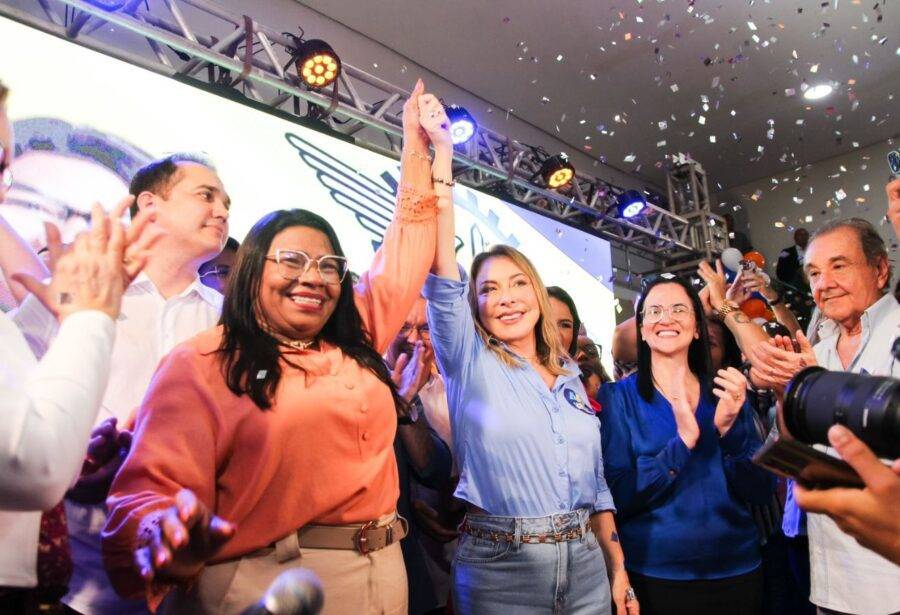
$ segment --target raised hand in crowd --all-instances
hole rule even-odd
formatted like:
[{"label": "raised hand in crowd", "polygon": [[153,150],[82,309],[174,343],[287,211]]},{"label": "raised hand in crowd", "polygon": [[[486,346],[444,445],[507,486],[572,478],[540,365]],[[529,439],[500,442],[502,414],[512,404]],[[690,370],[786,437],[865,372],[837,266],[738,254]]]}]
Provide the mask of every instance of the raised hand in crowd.
[{"label": "raised hand in crowd", "polygon": [[98,203],[92,209],[90,230],[79,235],[69,249],[63,248],[59,231],[54,225],[46,225],[52,277],[48,285],[29,274],[15,273],[12,277],[34,295],[61,321],[74,312],[93,309],[106,313],[114,319],[118,317],[123,292],[142,269],[147,260],[147,250],[159,236],[147,226],[151,219],[151,213],[140,213],[126,230],[120,219],[133,201],[133,197],[123,198],[108,216]]},{"label": "raised hand in crowd", "polygon": [[426,134],[430,142],[435,148],[452,149],[452,140],[450,132],[450,122],[443,105],[432,93],[422,93],[418,99],[419,121],[421,128]]},{"label": "raised hand in crowd", "polygon": [[117,430],[117,419],[112,417],[105,420],[92,431],[80,477],[67,493],[65,497],[82,504],[103,504],[116,473],[121,466],[131,447],[132,434],[129,430]]},{"label": "raised hand in crowd", "polygon": [[717,260],[715,269],[707,262],[701,262],[698,269],[698,274],[706,284],[708,295],[709,304],[713,311],[718,310],[722,303],[726,301],[729,288],[725,276],[724,268],[720,260]]},{"label": "raised hand in crowd", "polygon": [[798,485],[794,486],[797,503],[806,511],[825,514],[832,518],[843,531],[853,537],[863,546],[900,565],[900,459],[894,461],[890,467],[884,465],[867,446],[843,425],[833,425],[828,432],[829,441],[844,461],[854,468],[866,485],[864,489],[844,488],[834,488],[822,490],[807,490]]},{"label": "raised hand in crowd", "polygon": [[176,494],[174,504],[166,509],[150,514],[142,520],[138,546],[134,553],[134,562],[142,578],[148,583],[159,577],[185,579],[196,575],[207,561],[235,534],[236,526],[211,513],[207,507],[189,489],[182,489]]},{"label": "raised hand in crowd", "polygon": [[419,121],[419,99],[424,92],[424,83],[422,79],[418,79],[409,97],[403,106],[402,119],[404,146],[412,147],[414,151],[428,150],[429,138]]},{"label": "raised hand in crowd", "polygon": [[733,367],[719,370],[714,380],[716,387],[712,391],[719,399],[715,410],[714,423],[720,436],[726,435],[733,425],[739,414],[746,398],[747,381],[744,375],[737,369]]},{"label": "raised hand in crowd", "polygon": [[888,183],[885,188],[888,201],[888,208],[887,215],[893,227],[896,237],[900,239],[900,177]]}]

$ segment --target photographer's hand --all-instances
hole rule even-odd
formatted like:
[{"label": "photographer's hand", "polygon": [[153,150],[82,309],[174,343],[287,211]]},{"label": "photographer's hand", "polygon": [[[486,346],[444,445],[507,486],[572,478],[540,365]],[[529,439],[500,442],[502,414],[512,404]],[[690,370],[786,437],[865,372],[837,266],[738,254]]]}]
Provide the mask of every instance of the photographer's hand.
[{"label": "photographer's hand", "polygon": [[863,442],[844,426],[834,425],[828,431],[829,441],[845,461],[854,468],[866,484],[865,489],[837,488],[822,490],[807,490],[795,484],[795,496],[800,507],[809,512],[823,513],[832,518],[843,531],[853,537],[862,545],[878,553],[900,566],[900,459],[894,461],[891,467],[885,466]]}]

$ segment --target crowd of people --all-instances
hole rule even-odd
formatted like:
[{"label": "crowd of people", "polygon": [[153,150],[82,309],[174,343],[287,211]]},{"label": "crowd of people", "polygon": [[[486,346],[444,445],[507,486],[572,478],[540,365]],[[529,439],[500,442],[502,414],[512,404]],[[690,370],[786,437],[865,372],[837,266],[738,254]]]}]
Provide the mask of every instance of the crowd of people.
[{"label": "crowd of people", "polygon": [[[802,294],[807,287],[817,309],[806,332],[779,285],[751,268],[729,280],[720,262],[699,265],[703,288],[673,273],[645,276],[633,318],[615,328],[616,381],[603,369],[601,349],[584,333],[577,306],[564,288],[546,286],[526,254],[501,244],[477,255],[467,272],[455,261],[452,142],[444,106],[418,82],[404,107],[401,170],[394,217],[368,271],[354,275],[330,221],[303,209],[268,212],[239,243],[228,236],[230,197],[214,166],[200,156],[172,155],[144,166],[131,180],[130,195],[108,213],[95,205],[89,230],[63,246],[58,230],[48,224],[46,253],[39,257],[0,215],[0,266],[18,306],[0,319],[4,351],[0,378],[0,613],[243,613],[284,570],[306,567],[322,582],[325,614],[680,613],[896,613],[900,606],[900,460],[887,465],[842,425],[828,431],[832,450],[855,468],[866,488],[804,489],[754,464],[751,458],[770,436],[791,437],[780,415],[788,382],[806,366],[894,377],[892,346],[900,328],[900,305],[890,289],[890,266],[883,238],[863,219],[833,220],[811,233],[795,232],[796,247],[781,254],[778,277]],[[12,181],[13,138],[0,85],[0,203]],[[779,324],[763,327],[740,310],[751,295],[765,298]],[[900,179],[887,185],[888,216],[900,234]]]}]

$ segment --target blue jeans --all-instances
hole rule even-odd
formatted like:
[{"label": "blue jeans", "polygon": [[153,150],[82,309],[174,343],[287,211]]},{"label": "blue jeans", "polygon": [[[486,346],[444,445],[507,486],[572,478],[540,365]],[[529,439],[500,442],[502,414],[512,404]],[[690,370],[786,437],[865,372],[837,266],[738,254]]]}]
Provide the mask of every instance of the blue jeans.
[{"label": "blue jeans", "polygon": [[[611,613],[610,590],[603,553],[594,534],[589,527],[589,513],[586,509],[539,518],[520,518],[479,515],[466,515],[466,525],[473,529],[515,534],[513,542],[499,542],[465,533],[460,537],[452,572],[454,611],[460,615],[519,615],[576,614],[607,615]],[[527,543],[521,541],[521,535],[561,533],[579,528],[585,533],[581,538],[555,543]]]}]

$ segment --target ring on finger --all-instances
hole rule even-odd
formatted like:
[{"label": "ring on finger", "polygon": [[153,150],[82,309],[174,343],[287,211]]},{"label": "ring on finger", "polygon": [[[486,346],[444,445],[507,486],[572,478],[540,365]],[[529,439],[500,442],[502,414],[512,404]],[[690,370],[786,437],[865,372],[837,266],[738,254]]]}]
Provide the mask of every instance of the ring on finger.
[{"label": "ring on finger", "polygon": [[636,600],[636,595],[635,591],[632,587],[628,587],[626,590],[625,600],[626,602],[630,602]]}]

